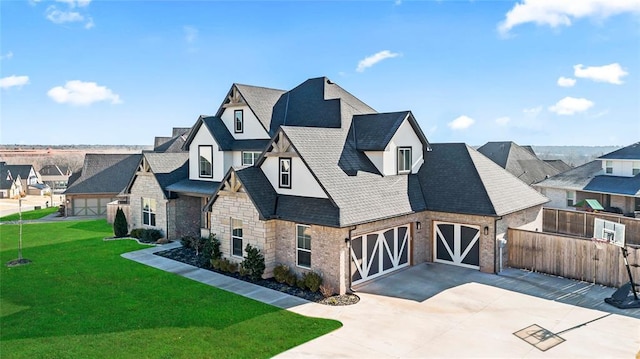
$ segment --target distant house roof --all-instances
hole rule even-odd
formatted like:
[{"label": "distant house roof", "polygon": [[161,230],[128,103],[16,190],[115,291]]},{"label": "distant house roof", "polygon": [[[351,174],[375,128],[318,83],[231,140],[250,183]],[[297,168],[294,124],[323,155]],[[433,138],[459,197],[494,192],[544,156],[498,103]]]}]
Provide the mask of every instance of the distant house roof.
[{"label": "distant house roof", "polygon": [[564,172],[574,168],[562,160],[558,159],[552,159],[550,160],[544,160],[545,162],[549,164],[555,168],[560,172]]},{"label": "distant house roof", "polygon": [[602,172],[602,168],[601,161],[595,160],[582,165],[556,175],[535,184],[536,187],[541,187],[556,188],[570,190],[581,190],[593,179],[595,175]]},{"label": "distant house roof", "polygon": [[599,157],[599,159],[604,159],[608,160],[612,159],[633,160],[640,160],[640,141],[635,143],[604,155]]},{"label": "distant house roof", "polygon": [[220,184],[220,182],[210,181],[206,181],[192,180],[188,179],[183,179],[171,184],[166,186],[165,190],[197,197],[209,197],[213,195],[216,191]]},{"label": "distant house roof", "polygon": [[172,137],[156,137],[155,140],[153,152],[165,153],[169,153],[184,152],[183,146],[190,133],[190,128],[173,128]]},{"label": "distant house roof", "polygon": [[527,184],[533,184],[555,175],[560,172],[557,168],[537,157],[530,147],[523,147],[511,142],[489,142],[479,148],[478,151],[509,172]]},{"label": "distant house roof", "polygon": [[585,185],[583,189],[585,191],[603,193],[632,196],[640,196],[640,174],[633,177],[628,177],[604,175],[600,175],[596,176]]},{"label": "distant house roof", "polygon": [[67,175],[56,165],[45,165],[39,170],[40,175],[45,176],[62,176]]},{"label": "distant house roof", "polygon": [[142,155],[143,154],[86,154],[82,170],[78,177],[71,181],[64,193],[69,194],[118,194],[125,189],[136,170]]},{"label": "distant house roof", "polygon": [[30,174],[33,169],[33,165],[13,165],[5,164],[4,166],[5,170],[10,171],[11,173],[14,178],[18,176],[20,176],[22,180],[26,180],[28,179]]},{"label": "distant house roof", "polygon": [[[154,176],[160,187],[163,191],[166,198],[171,198],[171,193],[167,189],[168,186],[181,180],[188,178],[188,157],[190,155],[186,152],[180,152],[178,153],[143,153],[142,161],[146,161],[149,167],[150,171]],[[132,186],[136,178],[135,174],[131,179],[129,184],[127,187],[126,192],[130,192]]]},{"label": "distant house roof", "polygon": [[0,162],[0,189],[4,190],[9,189],[10,189],[13,183],[17,177],[12,174],[7,167],[6,163],[4,162]]}]

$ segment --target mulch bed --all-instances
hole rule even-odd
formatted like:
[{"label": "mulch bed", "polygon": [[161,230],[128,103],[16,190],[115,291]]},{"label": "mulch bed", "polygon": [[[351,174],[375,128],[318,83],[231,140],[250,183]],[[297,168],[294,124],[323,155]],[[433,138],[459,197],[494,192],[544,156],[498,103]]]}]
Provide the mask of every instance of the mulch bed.
[{"label": "mulch bed", "polygon": [[201,268],[214,272],[259,285],[268,288],[299,297],[309,301],[328,305],[339,306],[355,304],[359,301],[359,297],[353,294],[336,295],[326,298],[321,293],[315,293],[295,287],[290,286],[285,283],[279,283],[272,278],[266,279],[262,279],[258,281],[252,281],[245,277],[240,276],[238,273],[223,272],[212,269],[209,263],[203,263],[200,257],[195,255],[195,250],[189,248],[180,247],[172,249],[157,252],[154,254],[160,256]]}]

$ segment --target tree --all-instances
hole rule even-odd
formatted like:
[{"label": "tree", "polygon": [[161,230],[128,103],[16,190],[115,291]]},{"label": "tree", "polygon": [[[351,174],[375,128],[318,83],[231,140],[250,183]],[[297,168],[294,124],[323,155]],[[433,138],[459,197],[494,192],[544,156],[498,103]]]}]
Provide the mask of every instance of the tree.
[{"label": "tree", "polygon": [[246,255],[242,263],[242,267],[247,270],[248,270],[250,279],[253,281],[257,281],[261,279],[263,274],[265,270],[265,261],[264,257],[259,248],[254,247],[249,244],[248,243],[245,249]]},{"label": "tree", "polygon": [[120,207],[118,207],[114,221],[114,234],[116,238],[120,238],[126,236],[128,232],[128,225],[127,220],[123,211]]}]

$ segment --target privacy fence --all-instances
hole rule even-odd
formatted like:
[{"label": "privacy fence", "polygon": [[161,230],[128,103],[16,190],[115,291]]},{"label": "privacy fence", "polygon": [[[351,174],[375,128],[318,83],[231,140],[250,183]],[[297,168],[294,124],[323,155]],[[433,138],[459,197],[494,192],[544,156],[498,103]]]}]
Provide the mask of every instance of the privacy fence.
[{"label": "privacy fence", "polygon": [[600,218],[625,225],[626,234],[625,236],[627,244],[631,244],[640,245],[640,219],[621,216],[604,214],[599,212],[590,212],[544,208],[543,211],[543,232],[556,233],[589,238],[593,238],[594,222],[594,218]]},{"label": "privacy fence", "polygon": [[[508,266],[516,268],[520,268],[614,287],[618,287],[629,280],[620,247],[608,244],[597,244],[588,239],[562,235],[513,229],[509,229],[507,234],[508,242]],[[640,246],[627,246],[629,264],[640,264]],[[640,280],[640,268],[636,266],[631,266],[632,276],[637,284]]]}]

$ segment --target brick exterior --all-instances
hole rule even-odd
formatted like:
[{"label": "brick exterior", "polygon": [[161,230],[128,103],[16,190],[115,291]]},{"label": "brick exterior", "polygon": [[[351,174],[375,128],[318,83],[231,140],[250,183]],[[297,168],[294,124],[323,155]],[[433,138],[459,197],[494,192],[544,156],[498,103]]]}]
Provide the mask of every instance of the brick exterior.
[{"label": "brick exterior", "polygon": [[200,235],[200,218],[202,215],[202,199],[198,197],[185,196],[181,195],[178,198],[169,200],[167,204],[167,210],[168,226],[167,228],[168,238],[172,240],[177,240],[185,236],[196,236]]},{"label": "brick exterior", "polygon": [[[173,233],[169,233],[167,229],[167,201],[164,196],[163,192],[153,174],[148,172],[137,172],[135,179],[130,191],[130,218],[128,218],[129,229],[138,228],[154,228],[162,231],[163,235],[169,239],[173,239]],[[142,214],[142,198],[156,199],[156,226],[143,225]]]},{"label": "brick exterior", "polygon": [[[496,238],[498,241],[504,239],[508,240],[506,236],[508,228],[514,228],[533,231],[542,231],[543,222],[542,219],[542,205],[534,207],[503,216],[503,218],[497,221]],[[502,267],[507,266],[508,256],[506,242],[502,249]],[[498,261],[497,265],[496,272],[500,270]]]}]

